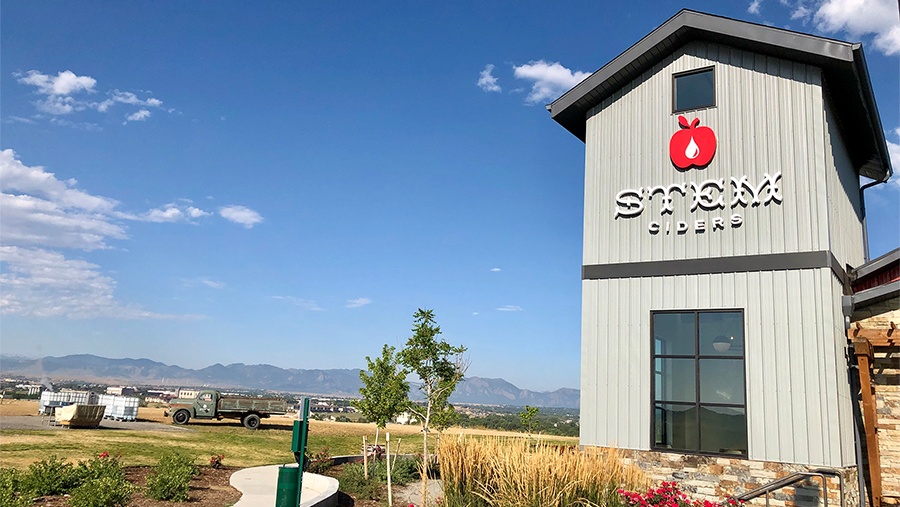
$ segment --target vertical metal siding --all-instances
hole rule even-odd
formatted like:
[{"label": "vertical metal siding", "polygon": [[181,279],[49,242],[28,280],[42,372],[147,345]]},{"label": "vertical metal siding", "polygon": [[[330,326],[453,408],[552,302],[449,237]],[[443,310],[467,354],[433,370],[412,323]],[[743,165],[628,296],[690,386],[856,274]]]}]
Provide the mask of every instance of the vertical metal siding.
[{"label": "vertical metal siding", "polygon": [[[584,264],[594,264],[822,250],[828,248],[825,139],[826,131],[820,72],[817,68],[716,45],[696,42],[687,45],[599,104],[587,119],[585,201]],[[782,172],[780,187],[784,203],[754,207],[690,212],[691,195],[674,197],[674,214],[660,214],[659,197],[643,201],[646,207],[639,217],[613,219],[616,194],[621,190],[724,178],[726,205],[731,197],[730,178],[746,175],[753,184],[761,182],[765,173],[772,174]],[[698,118],[717,133],[718,147],[714,160],[707,168],[677,171],[668,158],[668,140],[678,129],[677,114],[672,114],[672,73],[714,65],[716,71],[717,106],[684,113],[688,119]],[[646,228],[650,221],[693,223],[696,219],[727,218],[736,212],[744,217],[744,226],[712,232],[651,235]]]},{"label": "vertical metal siding", "polygon": [[830,105],[831,100],[826,100],[823,114],[826,122],[825,151],[824,155],[827,167],[836,169],[826,171],[827,177],[825,181],[828,189],[829,245],[839,262],[857,267],[865,261],[863,234],[860,224],[861,206],[858,178],[850,160],[845,146],[839,132],[837,122]]},{"label": "vertical metal siding", "polygon": [[640,449],[650,449],[651,381],[650,312],[656,310],[740,308],[744,310],[746,354],[746,375],[749,457],[755,460],[801,463],[826,466],[843,466],[853,462],[852,424],[839,302],[840,285],[828,269],[720,274],[584,281],[581,444]]}]

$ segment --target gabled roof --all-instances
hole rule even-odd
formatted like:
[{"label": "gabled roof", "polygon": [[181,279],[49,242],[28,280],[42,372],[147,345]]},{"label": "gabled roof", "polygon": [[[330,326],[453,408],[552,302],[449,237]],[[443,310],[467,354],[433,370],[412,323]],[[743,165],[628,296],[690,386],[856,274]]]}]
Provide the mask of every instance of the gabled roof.
[{"label": "gabled roof", "polygon": [[852,162],[862,176],[885,182],[892,174],[889,156],[861,44],[855,44],[683,9],[659,27],[548,106],[552,118],[581,140],[585,141],[586,113],[600,102],[687,43],[698,40],[721,44],[762,54],[816,66],[822,69],[825,82],[835,99],[833,106]]}]

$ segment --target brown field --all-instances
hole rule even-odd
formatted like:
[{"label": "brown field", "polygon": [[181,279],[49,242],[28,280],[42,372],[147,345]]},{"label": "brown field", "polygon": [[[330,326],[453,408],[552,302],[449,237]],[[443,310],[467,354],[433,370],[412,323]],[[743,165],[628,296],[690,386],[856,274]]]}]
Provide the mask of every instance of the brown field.
[{"label": "brown field", "polygon": [[[166,409],[157,407],[139,408],[138,423],[115,423],[104,421],[99,429],[79,429],[65,430],[40,424],[41,416],[37,415],[38,401],[0,400],[0,466],[13,466],[21,468],[54,454],[75,461],[88,459],[104,451],[114,454],[121,454],[125,465],[153,465],[164,452],[175,450],[196,457],[197,463],[202,463],[214,454],[226,454],[225,465],[243,467],[294,462],[290,447],[293,418],[288,416],[276,416],[264,419],[258,431],[245,430],[237,420],[209,421],[194,421],[184,426],[176,426],[163,415]],[[363,435],[372,443],[375,437],[375,425],[370,423],[346,423],[310,420],[309,448],[312,453],[325,452],[331,455],[360,454]],[[419,426],[390,424],[387,429],[392,435],[392,452],[411,453],[422,452],[422,435]],[[525,437],[519,433],[477,429],[450,428],[444,435],[499,436]],[[541,440],[556,445],[577,445],[577,438],[548,437]],[[33,422],[26,427],[15,427],[3,420],[9,416]],[[384,430],[379,436],[379,443],[384,443]]]}]

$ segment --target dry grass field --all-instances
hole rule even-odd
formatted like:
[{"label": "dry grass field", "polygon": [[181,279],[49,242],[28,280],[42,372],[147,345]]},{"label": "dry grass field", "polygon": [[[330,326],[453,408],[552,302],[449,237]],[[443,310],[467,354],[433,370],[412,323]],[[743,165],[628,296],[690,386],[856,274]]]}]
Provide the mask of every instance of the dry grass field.
[{"label": "dry grass field", "polygon": [[[121,454],[124,465],[153,465],[165,451],[174,450],[193,456],[198,464],[205,463],[212,455],[225,454],[225,465],[243,467],[294,462],[290,451],[293,417],[281,416],[264,419],[260,429],[253,431],[245,430],[237,420],[209,421],[195,421],[174,431],[159,431],[173,429],[171,419],[164,416],[164,408],[139,408],[138,415],[141,429],[130,429],[129,423],[118,423],[115,428],[106,427],[104,422],[99,429],[64,429],[36,424],[20,428],[9,427],[5,420],[26,417],[28,421],[39,422],[38,401],[0,400],[0,439],[0,466],[26,467],[31,463],[56,455],[74,461],[87,459],[100,453]],[[308,449],[314,453],[325,451],[330,455],[360,454],[363,435],[371,442],[375,436],[374,424],[319,421],[311,420]],[[392,435],[392,452],[409,453],[421,452],[422,438],[419,427],[392,424],[386,429]],[[517,433],[488,430],[450,428],[444,435],[499,436],[523,437]],[[555,445],[577,445],[577,438],[551,437],[545,441]],[[384,432],[381,432],[380,442],[384,442]]]}]

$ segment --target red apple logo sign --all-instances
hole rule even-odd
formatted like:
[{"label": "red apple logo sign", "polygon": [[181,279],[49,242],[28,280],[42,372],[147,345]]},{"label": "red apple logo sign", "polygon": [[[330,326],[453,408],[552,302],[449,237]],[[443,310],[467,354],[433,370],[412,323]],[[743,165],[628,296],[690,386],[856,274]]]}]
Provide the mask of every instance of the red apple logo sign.
[{"label": "red apple logo sign", "polygon": [[715,134],[711,128],[705,126],[697,127],[700,121],[697,117],[689,124],[684,116],[679,116],[678,121],[681,129],[673,134],[670,140],[669,151],[671,160],[676,167],[681,170],[686,170],[692,167],[702,168],[710,163],[716,151],[717,143]]}]

